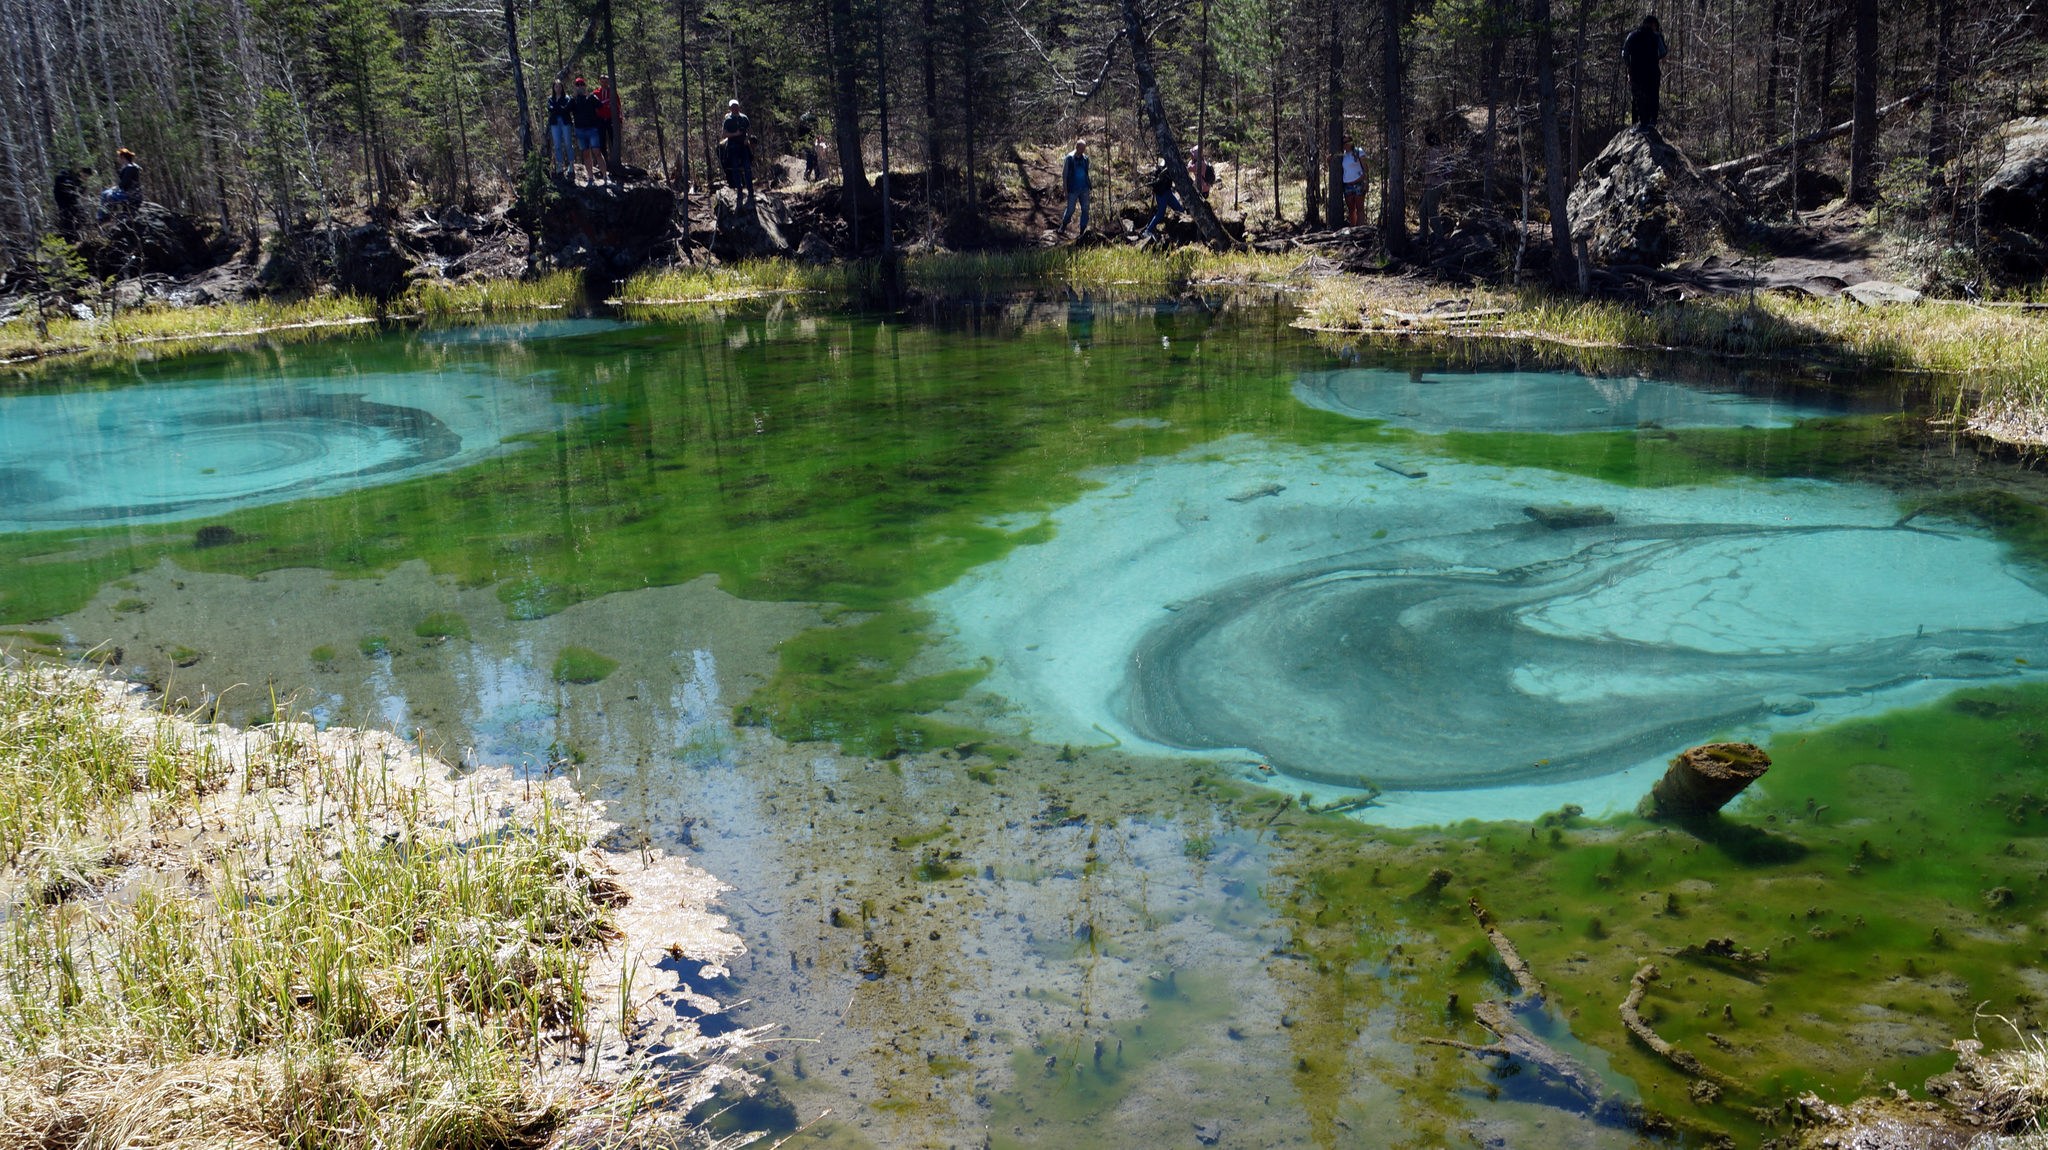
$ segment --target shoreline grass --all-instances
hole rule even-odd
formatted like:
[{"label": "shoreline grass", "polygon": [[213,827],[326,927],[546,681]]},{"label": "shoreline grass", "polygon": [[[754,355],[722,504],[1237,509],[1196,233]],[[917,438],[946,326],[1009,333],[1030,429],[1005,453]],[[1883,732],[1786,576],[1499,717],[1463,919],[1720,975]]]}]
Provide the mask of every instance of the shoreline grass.
[{"label": "shoreline grass", "polygon": [[560,779],[537,785],[491,770],[448,781],[445,768],[395,737],[282,722],[243,734],[144,710],[118,687],[87,672],[0,670],[0,1145],[119,1144],[139,1135],[155,1146],[477,1147],[540,1143],[561,1123],[674,1100],[644,1078],[602,1080],[582,1070],[587,1050],[619,1038],[622,997],[598,966],[620,934],[614,915],[631,895],[591,841],[609,826]]}]

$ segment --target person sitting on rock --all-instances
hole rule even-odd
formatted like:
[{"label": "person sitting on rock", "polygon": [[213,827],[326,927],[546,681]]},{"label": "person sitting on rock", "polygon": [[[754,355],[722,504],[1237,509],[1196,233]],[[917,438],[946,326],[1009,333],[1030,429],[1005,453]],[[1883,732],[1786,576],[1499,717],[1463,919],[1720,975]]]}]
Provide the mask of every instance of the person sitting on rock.
[{"label": "person sitting on rock", "polygon": [[575,156],[575,129],[572,109],[565,82],[558,78],[553,83],[552,93],[546,103],[551,149],[551,168],[555,175],[573,175]]},{"label": "person sitting on rock", "polygon": [[723,122],[722,160],[728,185],[752,195],[754,191],[752,169],[753,155],[749,136],[750,120],[740,109],[740,102],[733,98],[728,105],[729,111]]},{"label": "person sitting on rock", "polygon": [[116,152],[119,163],[116,185],[102,192],[99,220],[105,223],[116,210],[132,215],[142,203],[142,173],[133,151],[123,147]]},{"label": "person sitting on rock", "polygon": [[1653,129],[1659,116],[1659,91],[1661,80],[1661,62],[1668,54],[1668,48],[1662,35],[1660,22],[1654,14],[1645,16],[1640,26],[1626,37],[1623,47],[1623,56],[1631,93],[1634,123]]},{"label": "person sitting on rock", "polygon": [[570,98],[570,110],[576,132],[579,157],[592,183],[596,183],[602,164],[602,134],[599,117],[599,100],[589,92],[584,78],[579,76],[573,80],[574,93]]}]

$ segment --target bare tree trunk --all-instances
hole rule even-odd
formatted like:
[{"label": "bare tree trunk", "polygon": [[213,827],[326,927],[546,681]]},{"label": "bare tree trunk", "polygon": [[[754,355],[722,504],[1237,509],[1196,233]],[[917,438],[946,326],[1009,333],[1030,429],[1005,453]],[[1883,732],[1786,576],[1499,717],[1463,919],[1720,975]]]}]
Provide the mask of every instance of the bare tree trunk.
[{"label": "bare tree trunk", "polygon": [[681,128],[678,151],[681,167],[680,207],[682,214],[682,250],[687,253],[691,248],[691,145],[688,127],[691,116],[689,94],[688,27],[687,0],[677,0],[678,32],[678,65],[680,77],[679,108],[686,121]]},{"label": "bare tree trunk", "polygon": [[515,0],[504,0],[503,21],[512,73],[518,114],[518,132],[522,161],[532,153],[531,120],[527,90],[524,80],[517,30]]},{"label": "bare tree trunk", "polygon": [[886,258],[893,250],[893,220],[890,196],[890,165],[889,116],[887,78],[887,43],[884,7],[879,1],[875,6],[876,72],[878,89],[881,162],[880,188],[882,212],[882,252]]},{"label": "bare tree trunk", "polygon": [[613,0],[604,0],[602,13],[606,71],[609,81],[608,87],[612,103],[612,117],[607,135],[607,149],[605,160],[608,174],[616,175],[623,158],[623,108],[616,64],[616,41],[613,26]]},{"label": "bare tree trunk", "polygon": [[1382,241],[1391,255],[1406,256],[1411,242],[1406,222],[1405,159],[1403,109],[1405,72],[1401,50],[1402,0],[1382,0],[1383,38],[1383,86],[1386,105],[1387,171],[1381,227]]},{"label": "bare tree trunk", "polygon": [[1552,238],[1552,280],[1558,286],[1575,289],[1578,279],[1568,212],[1568,191],[1567,174],[1563,168],[1556,92],[1553,32],[1551,24],[1550,0],[1533,0],[1532,19],[1536,26],[1537,77]]},{"label": "bare tree trunk", "polygon": [[1193,219],[1202,238],[1213,247],[1229,247],[1231,242],[1205,199],[1197,193],[1164,108],[1137,0],[1122,0],[1122,13],[1144,109],[1153,129],[1160,156],[1172,174],[1179,197]]},{"label": "bare tree trunk", "polygon": [[1342,227],[1347,222],[1342,174],[1342,155],[1345,145],[1343,67],[1344,21],[1345,0],[1333,0],[1328,11],[1328,53],[1327,98],[1328,112],[1326,144],[1328,183],[1326,216],[1332,229]]},{"label": "bare tree trunk", "polygon": [[929,204],[931,182],[939,174],[942,164],[941,124],[936,67],[936,43],[938,35],[935,0],[922,0],[923,37],[921,46],[926,145],[926,197]]},{"label": "bare tree trunk", "polygon": [[1874,168],[1877,156],[1878,117],[1877,112],[1878,50],[1877,0],[1855,0],[1855,58],[1853,123],[1848,199],[1853,203],[1866,204],[1875,199]]},{"label": "bare tree trunk", "polygon": [[1498,138],[1499,79],[1505,50],[1505,41],[1502,25],[1505,19],[1503,0],[1494,0],[1488,8],[1489,36],[1483,70],[1487,112],[1484,140],[1485,155],[1483,166],[1481,201],[1484,208],[1490,210],[1494,203]]}]

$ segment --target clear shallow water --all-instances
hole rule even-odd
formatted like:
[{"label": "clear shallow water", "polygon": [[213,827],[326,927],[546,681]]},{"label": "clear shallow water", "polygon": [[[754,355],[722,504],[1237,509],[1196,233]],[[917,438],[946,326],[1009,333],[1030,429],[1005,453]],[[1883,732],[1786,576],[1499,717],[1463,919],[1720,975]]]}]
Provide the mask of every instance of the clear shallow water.
[{"label": "clear shallow water", "polygon": [[[1558,906],[1517,906],[1515,931],[1561,987],[1612,988],[1608,965],[1715,930],[1760,939],[1761,924],[1653,916],[1611,885],[1623,865],[1685,875],[1685,899],[1851,905],[1806,863],[1736,897],[1737,878],[1622,825],[1579,825],[1555,875],[1508,848],[1537,829],[1364,837],[1257,803],[1251,781],[1332,798],[1359,775],[1425,788],[1387,796],[1374,821],[1407,825],[1632,805],[1665,753],[1724,732],[1839,742],[1963,685],[2025,682],[2041,664],[2039,577],[1974,521],[1902,514],[1921,499],[2031,482],[1876,413],[1770,428],[1791,413],[1885,406],[1746,382],[1770,418],[1580,434],[1555,422],[1445,417],[1439,435],[1309,406],[1302,391],[1331,372],[1497,381],[1518,411],[1569,410],[1584,372],[1479,374],[1429,359],[1341,361],[1306,342],[1269,306],[1195,298],[1137,303],[1045,295],[897,323],[752,312],[685,324],[527,326],[411,333],[153,365],[139,387],[109,372],[3,399],[145,415],[181,394],[235,389],[300,411],[309,378],[448,430],[394,440],[374,409],[326,407],[331,459],[412,459],[428,437],[453,450],[429,463],[332,476],[301,462],[192,518],[0,535],[0,611],[19,646],[118,647],[123,669],[231,719],[260,717],[272,688],[325,720],[398,726],[460,758],[571,772],[641,841],[689,853],[739,888],[728,905],[755,952],[736,970],[743,1021],[789,1027],[772,1077],[831,1145],[1176,1145],[1213,1119],[1229,1144],[1426,1145],[1497,1135],[1515,1146],[1632,1144],[1640,1136],[1549,1105],[1542,1089],[1414,1044],[1461,1027],[1442,996],[1496,994],[1459,909],[1415,894],[1434,866],[1513,898],[1506,874],[1542,875]],[[1949,1023],[1844,983],[1815,984],[1813,1046],[1858,1051],[1855,1065],[1773,1047],[1746,1057],[1853,1084],[1866,1066],[1916,1067]],[[1946,768],[1928,756],[1895,760],[1882,734],[1756,808],[1789,825],[1803,795],[1849,810],[1828,788],[1906,796],[1892,775]],[[1684,1084],[1599,1028],[1612,1003],[1572,1004],[1546,1024],[1630,1094],[1684,1101]],[[26,467],[73,467],[105,441],[99,417],[50,426]],[[1715,407],[1738,383],[1730,373],[1676,364],[1657,394]],[[1977,899],[1975,874],[1885,889],[1889,901]],[[1521,512],[1529,504],[1603,508],[1614,521],[1551,531]],[[1954,949],[1942,960],[1987,996],[2004,993],[1991,957]],[[558,671],[571,646],[617,664],[594,683]],[[1843,1038],[1889,1001],[1879,1039]],[[233,542],[196,549],[200,525],[229,527]],[[2012,771],[2032,743],[1976,759]],[[1927,935],[1910,922],[1860,954]],[[1777,985],[1838,975],[1814,961]]]}]

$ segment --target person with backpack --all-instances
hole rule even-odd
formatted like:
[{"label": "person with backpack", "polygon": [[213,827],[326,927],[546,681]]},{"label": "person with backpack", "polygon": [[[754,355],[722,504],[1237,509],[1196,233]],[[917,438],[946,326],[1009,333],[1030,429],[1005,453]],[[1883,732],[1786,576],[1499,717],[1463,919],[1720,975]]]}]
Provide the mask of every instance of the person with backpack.
[{"label": "person with backpack", "polygon": [[1149,185],[1157,205],[1155,213],[1141,234],[1141,239],[1155,239],[1155,229],[1166,217],[1169,209],[1179,212],[1186,212],[1185,208],[1177,197],[1174,187],[1174,171],[1163,158],[1158,163]]},{"label": "person with backpack", "polygon": [[1661,83],[1661,62],[1668,54],[1668,47],[1662,35],[1659,19],[1650,13],[1625,39],[1622,52],[1631,94],[1633,118],[1636,124],[1653,129],[1659,116],[1659,90]]},{"label": "person with backpack", "polygon": [[558,78],[553,82],[552,93],[546,101],[547,120],[551,145],[551,169],[554,175],[573,175],[575,156],[575,133],[573,116],[564,81]]},{"label": "person with backpack", "polygon": [[1085,235],[1089,224],[1092,187],[1086,139],[1077,139],[1071,152],[1062,161],[1062,185],[1066,198],[1066,205],[1056,234],[1063,236],[1078,203],[1080,214],[1078,235]]},{"label": "person with backpack", "polygon": [[1199,144],[1191,148],[1187,163],[1188,172],[1199,196],[1206,201],[1216,180],[1216,171],[1213,165],[1206,162],[1203,157],[1202,148]]}]

